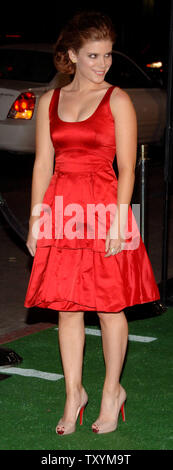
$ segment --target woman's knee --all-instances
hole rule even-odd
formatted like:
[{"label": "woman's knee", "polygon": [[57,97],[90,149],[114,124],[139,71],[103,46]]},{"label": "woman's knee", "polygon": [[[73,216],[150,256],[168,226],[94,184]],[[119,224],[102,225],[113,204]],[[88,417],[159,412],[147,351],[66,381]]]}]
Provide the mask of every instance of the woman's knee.
[{"label": "woman's knee", "polygon": [[66,320],[66,319],[68,320],[70,318],[74,319],[77,318],[75,319],[81,318],[81,313],[83,318],[84,312],[82,311],[59,311],[59,318]]},{"label": "woman's knee", "polygon": [[123,316],[122,314],[124,314],[124,311],[119,311],[121,312],[97,312],[97,314],[100,320],[104,322],[108,322],[108,321],[120,318],[120,315]]}]

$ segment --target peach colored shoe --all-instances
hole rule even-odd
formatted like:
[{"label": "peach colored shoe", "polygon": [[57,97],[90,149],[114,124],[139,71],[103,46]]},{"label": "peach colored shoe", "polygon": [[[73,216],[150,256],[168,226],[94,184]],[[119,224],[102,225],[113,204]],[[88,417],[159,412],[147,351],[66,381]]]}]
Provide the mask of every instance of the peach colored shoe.
[{"label": "peach colored shoe", "polygon": [[121,411],[123,422],[125,422],[125,409],[124,407],[126,399],[126,393],[122,386],[121,385],[121,389],[119,397],[119,407],[117,415],[114,422],[102,424],[98,425],[94,423],[92,425],[92,429],[95,433],[99,434],[111,432],[117,429],[119,415],[120,411]]},{"label": "peach colored shoe", "polygon": [[84,410],[88,403],[88,397],[86,393],[86,397],[84,402],[78,409],[76,415],[76,419],[75,423],[72,423],[70,422],[66,424],[63,424],[63,419],[61,418],[58,423],[56,427],[56,433],[60,435],[64,435],[73,433],[76,429],[76,422],[78,418],[79,415],[80,417],[80,425],[84,424],[83,423],[83,418]]}]

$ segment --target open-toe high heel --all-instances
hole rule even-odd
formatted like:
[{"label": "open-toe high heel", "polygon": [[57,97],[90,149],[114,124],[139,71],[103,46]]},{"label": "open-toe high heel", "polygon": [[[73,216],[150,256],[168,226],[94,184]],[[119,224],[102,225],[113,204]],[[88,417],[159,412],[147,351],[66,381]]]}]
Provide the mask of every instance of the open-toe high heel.
[{"label": "open-toe high heel", "polygon": [[79,415],[80,422],[79,420],[81,426],[83,423],[83,418],[84,410],[88,403],[88,397],[86,393],[86,397],[83,403],[78,409],[76,415],[76,419],[75,423],[69,422],[65,424],[62,418],[59,421],[56,427],[56,433],[60,435],[64,435],[73,433],[76,429],[76,423]]},{"label": "open-toe high heel", "polygon": [[95,423],[92,424],[92,431],[95,433],[99,434],[111,432],[116,430],[117,428],[119,415],[121,410],[123,422],[125,422],[125,402],[127,397],[126,394],[126,393],[122,386],[119,398],[119,405],[118,412],[116,415],[115,421],[110,423],[106,423],[98,425]]}]

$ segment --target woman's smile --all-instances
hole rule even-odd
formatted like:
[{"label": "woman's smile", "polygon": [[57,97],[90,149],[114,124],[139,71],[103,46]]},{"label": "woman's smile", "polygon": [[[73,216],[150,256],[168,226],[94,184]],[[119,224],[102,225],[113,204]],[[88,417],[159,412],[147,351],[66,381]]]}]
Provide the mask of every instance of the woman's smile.
[{"label": "woman's smile", "polygon": [[103,71],[95,71],[94,69],[94,72],[98,75],[104,75],[105,74],[105,70]]}]

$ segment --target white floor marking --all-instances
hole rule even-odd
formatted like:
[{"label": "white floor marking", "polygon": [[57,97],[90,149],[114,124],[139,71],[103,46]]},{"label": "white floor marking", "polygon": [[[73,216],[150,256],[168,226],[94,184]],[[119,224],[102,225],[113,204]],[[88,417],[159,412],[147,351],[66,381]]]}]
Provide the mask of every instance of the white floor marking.
[{"label": "white floor marking", "polygon": [[[130,341],[140,342],[144,342],[148,343],[156,340],[158,339],[154,337],[144,336],[132,335],[128,335],[129,342]],[[85,333],[90,335],[101,336],[101,330],[99,329],[85,328]],[[55,330],[58,330],[58,328],[55,328]]]},{"label": "white floor marking", "polygon": [[[61,374],[50,373],[37,370],[33,369],[23,369],[25,368],[6,366],[8,367],[0,366],[0,373],[6,373],[12,375],[12,374],[17,375],[28,377],[40,378],[46,380],[57,381],[63,378],[65,376]],[[158,339],[154,337],[144,336],[132,335],[128,335],[129,342],[130,341],[149,343]],[[101,336],[101,330],[97,328],[96,329],[92,328],[85,328],[85,333],[89,335],[100,336]],[[58,328],[54,328],[54,330],[58,330]]]},{"label": "white floor marking", "polygon": [[0,373],[6,373],[11,375],[12,374],[19,375],[27,377],[32,377],[39,378],[47,380],[55,381],[59,380],[64,377],[63,375],[59,374],[44,372],[38,370],[30,369],[26,369],[18,367],[9,367],[0,366]]},{"label": "white floor marking", "polygon": [[150,342],[157,340],[157,338],[153,337],[143,336],[129,335],[128,337],[130,341],[143,342],[149,343]]}]

